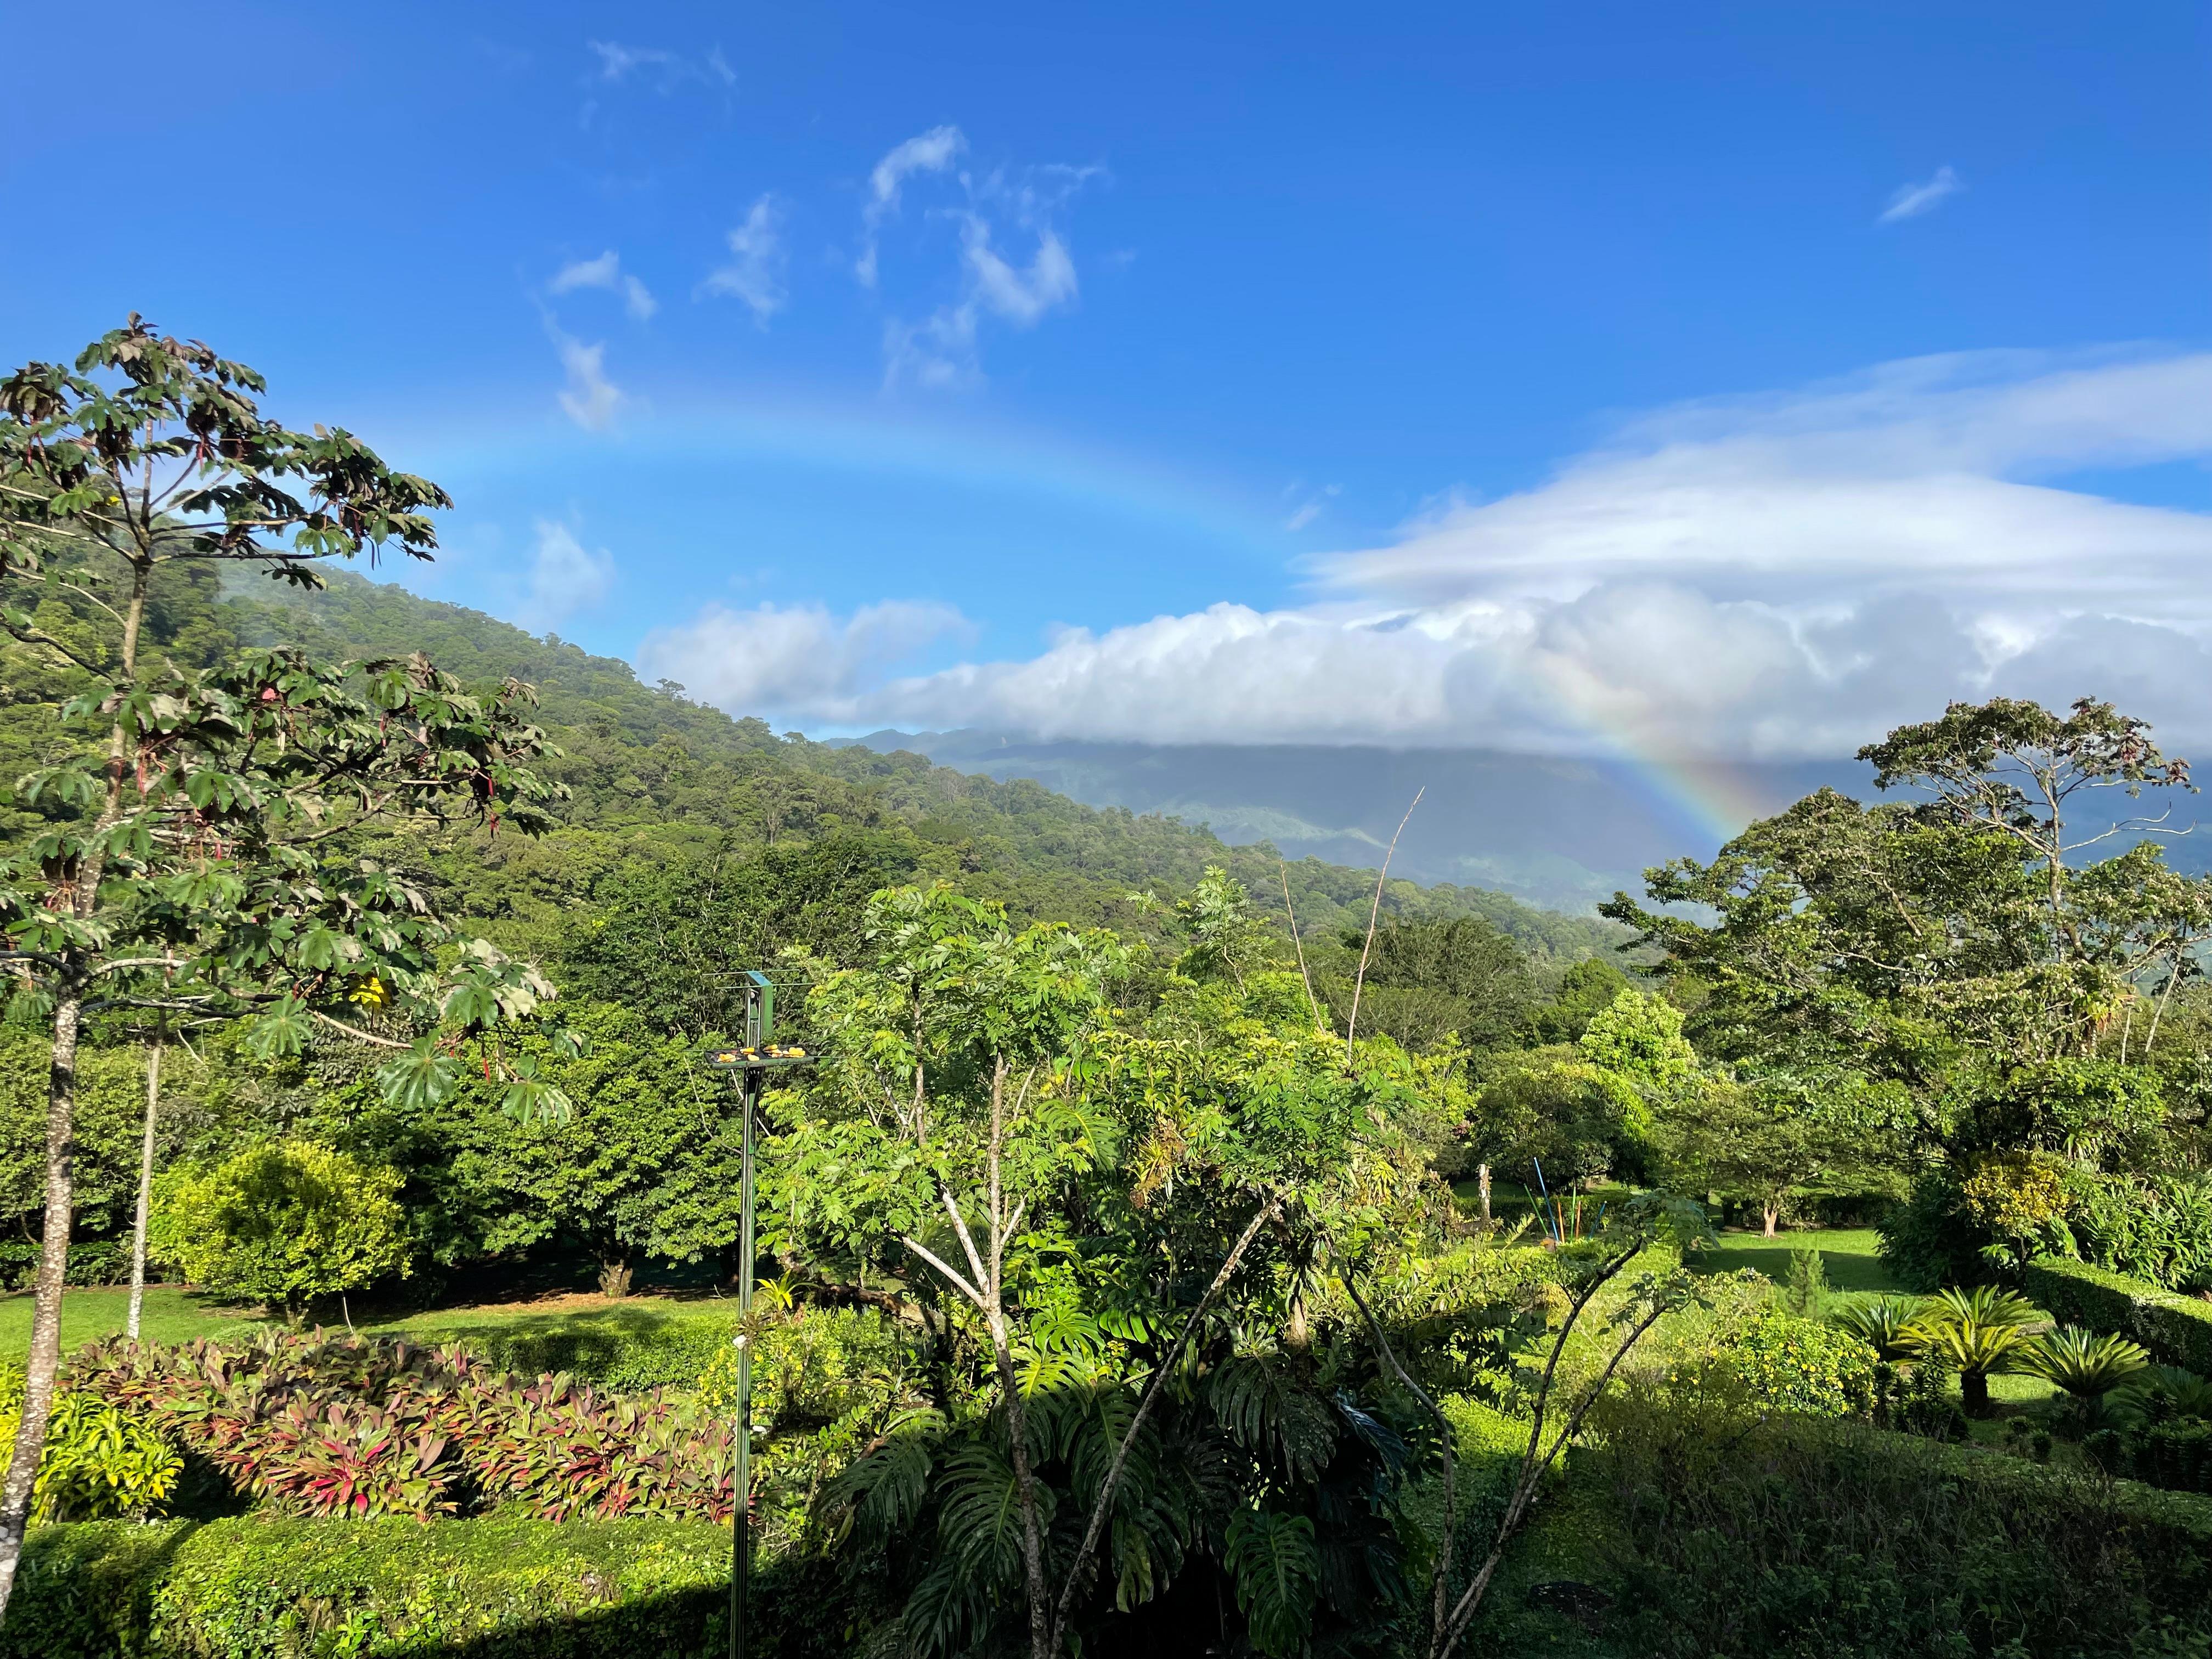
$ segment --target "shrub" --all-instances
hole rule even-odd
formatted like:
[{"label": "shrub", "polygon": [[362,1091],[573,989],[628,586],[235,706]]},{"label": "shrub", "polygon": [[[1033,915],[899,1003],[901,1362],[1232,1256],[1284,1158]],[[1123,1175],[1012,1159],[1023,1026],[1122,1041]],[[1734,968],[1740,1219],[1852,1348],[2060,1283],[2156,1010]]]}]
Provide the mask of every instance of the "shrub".
[{"label": "shrub", "polygon": [[1929,1172],[1915,1180],[1906,1200],[1892,1207],[1878,1224],[1881,1256],[1893,1275],[1909,1290],[1926,1293],[1947,1284],[1972,1283],[1982,1276],[1986,1267],[1982,1251],[1990,1237],[1966,1215],[1960,1188],[1941,1172]]},{"label": "shrub", "polygon": [[1969,1415],[1985,1415],[1989,1407],[1988,1377],[2018,1369],[2034,1341],[2032,1328],[2038,1319],[2035,1309],[2018,1294],[1984,1285],[1968,1290],[1945,1289],[1928,1305],[1915,1327],[1922,1350],[1940,1358],[1959,1375],[1965,1407]]},{"label": "shrub", "polygon": [[[79,1393],[64,1392],[55,1399],[33,1490],[32,1519],[36,1523],[117,1518],[140,1519],[159,1512],[175,1489],[182,1470],[182,1457],[162,1437],[102,1400]],[[11,1364],[0,1367],[0,1445],[13,1445],[25,1394],[22,1370]]]},{"label": "shrub", "polygon": [[[552,1523],[510,1518],[429,1523],[389,1520],[345,1526],[245,1516],[199,1526],[102,1524],[44,1528],[32,1534],[0,1638],[0,1659],[111,1659],[118,1654],[191,1655],[194,1659],[286,1659],[312,1654],[380,1659],[464,1651],[475,1659],[710,1659],[726,1651],[730,1532],[700,1522],[635,1521]],[[842,1650],[844,1627],[833,1587],[812,1562],[768,1561],[756,1570],[753,1627],[763,1650],[792,1659],[823,1659]]]},{"label": "shrub", "polygon": [[1717,1390],[1726,1396],[1741,1398],[1758,1410],[1837,1416],[1866,1413],[1873,1405],[1875,1354],[1849,1333],[1817,1321],[1776,1312],[1765,1314],[1696,1355],[1675,1373],[1676,1383]]},{"label": "shrub", "polygon": [[2082,1400],[2098,1399],[2115,1390],[2148,1364],[2148,1354],[2141,1346],[2117,1334],[2098,1335],[2071,1326],[2045,1334],[2022,1354],[2020,1369],[2045,1378],[2064,1392]]},{"label": "shrub", "polygon": [[2212,1509],[2199,1501],[2122,1487],[2075,1471],[1840,1423],[1781,1417],[1761,1423],[1674,1412],[1666,1401],[1643,1396],[1612,1416],[1606,1441],[1577,1476],[1602,1485],[1620,1531],[1612,1546],[1615,1607],[1607,1650],[1658,1659],[1773,1659],[1773,1655],[1823,1655],[1825,1659],[1894,1659],[1898,1656],[2005,1656],[2005,1659],[2123,1659],[2124,1656],[2200,1653],[2212,1632]]},{"label": "shrub", "polygon": [[1908,1357],[1920,1347],[1916,1323],[1925,1310],[1917,1298],[1891,1296],[1878,1296],[1840,1309],[1831,1316],[1832,1323],[1870,1347],[1881,1360],[1896,1361]]},{"label": "shrub", "polygon": [[[72,1286],[90,1287],[128,1284],[131,1271],[131,1257],[127,1243],[100,1240],[72,1240],[64,1260],[64,1284]],[[0,1288],[16,1290],[28,1288],[35,1279],[43,1250],[36,1242],[9,1241],[0,1243]]]},{"label": "shrub", "polygon": [[2094,1265],[2150,1281],[2173,1291],[2193,1291],[2212,1285],[2212,1176],[2140,1177],[2075,1172],[2069,1181],[2072,1230],[2081,1255]]},{"label": "shrub", "polygon": [[307,1516],[430,1517],[508,1504],[544,1519],[640,1516],[723,1519],[730,1514],[734,1452],[730,1425],[701,1413],[688,1399],[603,1395],[559,1375],[521,1382],[457,1350],[428,1351],[403,1343],[323,1336],[276,1332],[229,1347],[204,1340],[173,1349],[117,1340],[86,1348],[72,1364],[76,1385],[133,1413],[204,1454],[241,1491],[289,1513]]},{"label": "shrub", "polygon": [[208,1170],[181,1165],[165,1171],[156,1184],[149,1241],[152,1255],[179,1267],[189,1281],[281,1308],[293,1323],[312,1297],[339,1294],[409,1267],[404,1216],[396,1197],[402,1179],[395,1171],[363,1165],[348,1155],[303,1141],[283,1141],[249,1147]]},{"label": "shrub", "polygon": [[2033,1301],[2059,1321],[2097,1331],[2118,1333],[2142,1344],[2154,1359],[2203,1375],[2212,1373],[2212,1303],[2174,1294],[2152,1284],[2084,1263],[2046,1255],[2032,1261],[2024,1273],[2024,1285]]}]

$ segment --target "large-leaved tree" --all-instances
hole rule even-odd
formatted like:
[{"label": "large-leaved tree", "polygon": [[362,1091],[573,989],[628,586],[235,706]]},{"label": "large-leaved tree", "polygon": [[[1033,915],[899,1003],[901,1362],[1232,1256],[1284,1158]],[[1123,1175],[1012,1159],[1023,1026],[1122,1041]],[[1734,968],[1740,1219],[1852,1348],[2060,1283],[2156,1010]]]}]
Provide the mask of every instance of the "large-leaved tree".
[{"label": "large-leaved tree", "polygon": [[[532,766],[544,748],[526,685],[466,688],[420,657],[331,665],[283,648],[246,651],[197,671],[143,649],[143,628],[165,568],[239,563],[312,586],[317,563],[389,547],[427,559],[436,544],[428,511],[450,503],[435,485],[397,471],[343,430],[295,431],[261,414],[261,377],[199,344],[160,336],[135,316],[65,364],[34,362],[0,380],[0,624],[18,647],[46,655],[75,684],[63,720],[77,737],[17,787],[41,821],[0,863],[0,958],[51,1030],[42,1237],[24,1406],[0,1500],[0,1614],[13,1583],[58,1371],[61,1295],[71,1220],[76,1060],[87,1022],[108,1011],[253,1018],[253,1046],[265,1055],[299,1051],[319,1029],[393,1050],[386,1080],[394,1097],[432,1102],[452,1085],[459,1038],[527,1016],[550,990],[531,969],[447,927],[424,888],[392,863],[368,856],[362,830],[421,819],[538,827],[553,789]],[[558,1104],[526,1073],[512,1079],[519,1109]]]}]

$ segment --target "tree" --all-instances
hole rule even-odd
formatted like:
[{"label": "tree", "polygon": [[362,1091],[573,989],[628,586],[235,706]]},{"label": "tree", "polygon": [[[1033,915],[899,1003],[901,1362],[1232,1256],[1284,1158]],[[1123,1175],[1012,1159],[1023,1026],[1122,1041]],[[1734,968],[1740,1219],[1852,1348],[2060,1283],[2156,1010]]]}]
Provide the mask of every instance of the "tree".
[{"label": "tree", "polygon": [[[1389,1545],[1343,1520],[1339,1503],[1370,1513],[1328,1480],[1338,1407],[1304,1376],[1295,1348],[1271,1360],[1239,1353],[1237,1332],[1294,1329],[1317,1267],[1370,1228],[1406,1223],[1406,1196],[1425,1178],[1425,1149],[1406,1133],[1421,1073],[1387,1038],[1359,1044],[1347,1066],[1343,1041],[1316,1029],[1297,975],[1206,964],[1206,979],[1171,974],[1142,1024],[1116,1020],[1109,992],[1124,975],[1127,950],[1110,936],[1045,925],[1012,932],[1000,912],[942,887],[879,895],[868,915],[869,961],[821,973],[806,1012],[821,1066],[802,1097],[776,1097],[763,1206],[777,1214],[778,1243],[902,1277],[941,1333],[938,1370],[948,1369],[955,1337],[980,1352],[975,1395],[940,1382],[934,1406],[857,1462],[838,1493],[887,1536],[908,1534],[932,1504],[950,1545],[921,1569],[902,1615],[917,1641],[964,1628],[981,1644],[1001,1597],[1024,1611],[1031,1655],[1058,1655],[1103,1587],[1125,1607],[1152,1598],[1194,1551],[1215,1547],[1257,1634],[1277,1630],[1288,1604],[1265,1587],[1267,1573],[1344,1547],[1370,1571]],[[1313,1514],[1279,1492],[1255,1449],[1279,1436]],[[1215,1376],[1212,1397],[1249,1440],[1228,1439],[1190,1394],[1201,1350]],[[1248,1503],[1227,1503],[1216,1474],[1246,1461]],[[1384,1453],[1348,1452],[1367,1481],[1383,1478]],[[1310,1590],[1319,1565],[1284,1583]]]},{"label": "tree", "polygon": [[310,1300],[348,1292],[386,1274],[410,1271],[398,1174],[309,1142],[286,1140],[249,1147],[210,1169],[173,1166],[156,1182],[149,1247],[155,1256],[179,1267],[190,1283],[276,1307],[295,1326]]},{"label": "tree", "polygon": [[[1450,1034],[1475,1051],[1495,1047],[1511,1040],[1536,1006],[1535,983],[1526,956],[1518,945],[1478,916],[1413,922],[1394,918],[1376,929],[1362,1005],[1362,1027],[1389,1036],[1408,1048],[1431,1048]],[[1351,987],[1332,979],[1327,988],[1332,1012],[1341,1018],[1348,1012]],[[1364,942],[1362,933],[1347,929],[1339,936],[1346,953],[1356,953]]]},{"label": "tree", "polygon": [[1960,1066],[1990,1071],[2105,1054],[2140,1056],[2175,986],[2195,972],[2195,948],[2212,927],[2212,881],[2177,876],[2149,841],[2083,868],[2072,861],[2079,850],[2117,836],[2155,832],[2156,819],[2124,818],[2075,837],[2068,825],[2085,792],[2188,787],[2187,763],[2161,756],[2142,723],[2085,700],[2063,719],[2032,704],[2005,700],[1954,707],[1939,720],[1901,728],[1862,751],[1881,787],[1910,798],[1868,806],[1826,789],[1747,829],[1706,866],[1686,860],[1646,872],[1652,910],[1620,895],[1601,908],[1666,951],[1662,971],[1704,991],[1692,1034],[1714,1058],[1806,1073],[1840,1066],[1901,1082],[1931,1101]]},{"label": "tree", "polygon": [[1451,1420],[1401,1358],[1355,1279],[1344,1280],[1388,1371],[1420,1405],[1436,1430],[1442,1470],[1443,1527],[1431,1565],[1426,1651],[1430,1659],[1452,1659],[1480,1607],[1507,1548],[1526,1521],[1545,1478],[1562,1453],[1573,1443],[1632,1352],[1664,1314],[1698,1301],[1692,1278],[1680,1267],[1639,1273],[1607,1314],[1598,1350],[1606,1356],[1592,1377],[1570,1387],[1560,1362],[1602,1292],[1620,1280],[1653,1244],[1663,1242],[1680,1252],[1711,1238],[1704,1218],[1692,1206],[1656,1194],[1641,1194],[1620,1209],[1593,1242],[1597,1254],[1578,1266],[1570,1283],[1567,1308],[1529,1389],[1529,1431],[1486,1553],[1455,1598],[1451,1594],[1460,1563],[1460,1529],[1456,1500],[1457,1432]]},{"label": "tree", "polygon": [[[531,1012],[550,989],[531,970],[479,945],[449,963],[451,937],[421,888],[350,843],[374,820],[456,819],[537,828],[553,789],[531,769],[544,739],[525,718],[532,694],[515,681],[477,695],[418,658],[330,665],[290,650],[242,650],[210,669],[177,668],[140,650],[157,573],[179,565],[248,562],[291,582],[313,583],[316,562],[390,544],[426,558],[435,544],[425,509],[449,504],[435,486],[395,471],[343,431],[295,432],[264,418],[252,400],[261,378],[200,345],[158,337],[135,316],[82,352],[74,368],[33,362],[0,382],[0,629],[80,678],[64,716],[99,735],[25,781],[18,793],[46,821],[0,869],[1,956],[52,1029],[41,1256],[22,1416],[0,1501],[0,1617],[11,1589],[58,1368],[60,1301],[70,1224],[76,1064],[86,1016],[111,1007],[255,1013],[262,1052],[297,1052],[318,1023],[398,1052],[391,1086],[424,1100],[450,1086],[456,1062],[417,1030],[480,1031]],[[105,617],[110,631],[49,626],[66,598]],[[554,1104],[526,1078],[515,1080],[519,1109]]]},{"label": "tree", "polygon": [[1613,962],[1595,956],[1576,962],[1566,969],[1551,1000],[1533,1009],[1528,1018],[1529,1036],[1538,1045],[1577,1042],[1592,1020],[1630,986],[1626,975]]},{"label": "tree", "polygon": [[1781,1073],[1741,1080],[1727,1076],[1709,1077],[1674,1096],[1660,1115],[1656,1133],[1669,1178],[1676,1187],[1758,1206],[1764,1237],[1774,1237],[1784,1205],[1792,1194],[1809,1190],[1864,1191],[1902,1160],[1900,1143],[1911,1127],[1911,1103],[1896,1085],[1875,1085],[1854,1073],[1840,1073],[1809,1080]]}]

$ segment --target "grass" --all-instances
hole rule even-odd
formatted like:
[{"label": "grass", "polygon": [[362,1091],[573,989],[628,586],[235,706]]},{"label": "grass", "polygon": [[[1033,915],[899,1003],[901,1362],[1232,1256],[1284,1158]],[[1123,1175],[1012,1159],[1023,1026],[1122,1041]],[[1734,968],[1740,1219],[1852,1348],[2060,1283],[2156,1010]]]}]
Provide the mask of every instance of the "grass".
[{"label": "grass", "polygon": [[[149,1285],[145,1291],[141,1333],[149,1340],[174,1344],[197,1337],[239,1335],[260,1323],[257,1312],[175,1286]],[[64,1293],[62,1310],[62,1346],[64,1352],[100,1338],[119,1334],[125,1328],[129,1296],[127,1287],[69,1287]],[[33,1295],[25,1291],[0,1296],[0,1356],[18,1357],[27,1353],[33,1305]]]},{"label": "grass", "polygon": [[[734,1302],[710,1297],[638,1296],[617,1302],[595,1295],[573,1295],[524,1302],[456,1307],[380,1317],[358,1314],[357,1328],[423,1344],[513,1342],[557,1336],[617,1339],[647,1335],[678,1322],[733,1318]],[[141,1333],[150,1341],[177,1344],[198,1337],[229,1338],[247,1334],[265,1323],[258,1311],[177,1286],[149,1285],[145,1293]],[[63,1298],[62,1346],[64,1352],[100,1338],[120,1334],[125,1328],[129,1293],[126,1288],[70,1287]],[[27,1354],[34,1301],[26,1291],[0,1296],[0,1357],[18,1358]]]},{"label": "grass", "polygon": [[1702,1273],[1717,1273],[1753,1268],[1778,1284],[1787,1284],[1794,1251],[1819,1249],[1827,1283],[1835,1290],[1855,1292],[1897,1292],[1904,1288],[1891,1276],[1878,1253],[1878,1236],[1873,1229],[1812,1229],[1784,1232],[1771,1241],[1753,1231],[1722,1233],[1717,1249],[1706,1250],[1694,1258],[1692,1265]]}]

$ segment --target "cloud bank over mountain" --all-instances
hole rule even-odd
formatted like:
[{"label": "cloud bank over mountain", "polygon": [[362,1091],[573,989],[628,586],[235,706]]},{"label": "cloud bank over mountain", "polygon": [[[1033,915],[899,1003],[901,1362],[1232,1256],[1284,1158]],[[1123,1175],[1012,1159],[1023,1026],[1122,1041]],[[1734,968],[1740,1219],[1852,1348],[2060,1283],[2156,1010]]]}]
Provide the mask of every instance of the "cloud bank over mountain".
[{"label": "cloud bank over mountain", "polygon": [[720,703],[765,707],[815,725],[973,727],[1103,742],[1357,744],[1771,759],[1836,756],[1952,698],[2007,693],[2063,703],[2085,693],[2116,700],[2185,741],[2212,731],[2203,692],[2212,660],[2212,495],[2201,464],[2212,456],[2212,354],[2113,350],[2091,354],[1985,353],[1911,360],[1790,393],[1701,402],[1638,416],[1531,489],[1487,501],[1450,496],[1386,542],[1313,561],[1306,604],[1265,611],[1236,601],[1109,630],[1065,629],[1035,656],[902,674],[921,642],[953,625],[934,611],[927,627],[886,628],[879,609],[842,618],[810,611],[803,630],[776,607],[714,614],[649,637],[640,665]]}]

